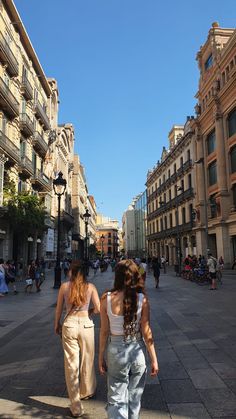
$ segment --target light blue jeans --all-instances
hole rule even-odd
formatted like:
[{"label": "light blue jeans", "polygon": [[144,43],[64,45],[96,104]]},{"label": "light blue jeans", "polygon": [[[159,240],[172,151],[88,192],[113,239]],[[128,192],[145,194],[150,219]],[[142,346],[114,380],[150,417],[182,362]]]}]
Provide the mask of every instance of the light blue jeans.
[{"label": "light blue jeans", "polygon": [[138,419],[141,405],[141,399],[145,384],[146,373],[145,346],[143,340],[130,340],[129,342],[125,342],[123,336],[111,336],[107,351],[108,381],[108,398],[107,411],[109,419]]}]

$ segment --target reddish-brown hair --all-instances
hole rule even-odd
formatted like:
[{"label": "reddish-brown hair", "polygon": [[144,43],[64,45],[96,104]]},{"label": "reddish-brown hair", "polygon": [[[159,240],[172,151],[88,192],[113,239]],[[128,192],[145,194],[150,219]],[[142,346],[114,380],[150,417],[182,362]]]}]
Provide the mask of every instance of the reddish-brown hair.
[{"label": "reddish-brown hair", "polygon": [[115,269],[115,276],[114,287],[111,291],[123,291],[124,293],[123,305],[124,325],[124,332],[125,338],[133,335],[136,330],[138,299],[137,300],[138,293],[144,292],[143,287],[140,281],[141,279],[137,265],[131,260],[127,259],[122,261],[118,263]]},{"label": "reddish-brown hair", "polygon": [[70,280],[71,284],[69,296],[69,302],[72,306],[76,307],[80,307],[87,303],[87,292],[88,284],[86,278],[86,267],[84,263],[79,261],[75,261],[70,267]]}]

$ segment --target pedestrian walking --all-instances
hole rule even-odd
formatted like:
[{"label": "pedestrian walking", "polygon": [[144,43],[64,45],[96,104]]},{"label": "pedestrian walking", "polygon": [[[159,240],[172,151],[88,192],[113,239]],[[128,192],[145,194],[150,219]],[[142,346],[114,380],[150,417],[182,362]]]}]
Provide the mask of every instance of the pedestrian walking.
[{"label": "pedestrian walking", "polygon": [[0,297],[3,297],[8,294],[9,291],[8,288],[5,277],[5,266],[4,261],[1,257],[0,262]]},{"label": "pedestrian walking", "polygon": [[161,259],[161,265],[163,269],[163,272],[165,275],[166,271],[166,260],[164,256],[162,256]]},{"label": "pedestrian walking", "polygon": [[215,290],[217,289],[216,284],[216,279],[217,263],[217,259],[214,258],[210,252],[208,255],[207,265],[209,270],[209,272],[211,279],[211,285],[210,290]]},{"label": "pedestrian walking", "polygon": [[19,293],[18,292],[16,286],[16,270],[14,264],[14,263],[9,260],[8,260],[5,265],[5,278],[7,285],[11,284],[13,289],[13,292],[15,295]]},{"label": "pedestrian walking", "polygon": [[153,273],[155,281],[155,287],[158,288],[159,286],[160,270],[161,266],[158,258],[156,257],[155,256],[152,260],[152,265]]},{"label": "pedestrian walking", "polygon": [[[68,281],[62,284],[59,291],[55,317],[55,333],[60,335],[61,333],[64,352],[65,377],[66,381],[67,389],[71,404],[70,409],[73,417],[78,417],[82,416],[84,412],[81,400],[89,398],[94,395],[96,388],[96,380],[94,366],[94,324],[89,315],[99,313],[100,309],[100,303],[98,294],[94,285],[86,281],[86,264],[77,262],[72,264],[68,273]],[[66,315],[62,327],[60,322],[64,304],[66,309]],[[89,308],[91,301],[94,308]]]},{"label": "pedestrian walking", "polygon": [[[26,280],[25,293],[31,293],[34,281],[36,280],[36,267],[35,260],[31,260],[30,264],[28,266],[27,273],[28,275]],[[36,290],[37,288],[37,282],[36,284]]]},{"label": "pedestrian walking", "polygon": [[[122,418],[137,419],[139,415],[141,403],[141,399],[144,389],[146,374],[145,343],[151,360],[151,376],[156,376],[158,372],[158,364],[149,319],[149,304],[147,296],[143,293],[143,288],[140,284],[140,277],[137,266],[134,261],[128,259],[118,263],[115,270],[115,278],[113,290],[104,294],[101,300],[101,322],[99,352],[99,371],[103,376],[107,370],[108,378],[108,400],[107,409],[108,419],[115,419]],[[107,361],[104,356],[107,345]]]}]

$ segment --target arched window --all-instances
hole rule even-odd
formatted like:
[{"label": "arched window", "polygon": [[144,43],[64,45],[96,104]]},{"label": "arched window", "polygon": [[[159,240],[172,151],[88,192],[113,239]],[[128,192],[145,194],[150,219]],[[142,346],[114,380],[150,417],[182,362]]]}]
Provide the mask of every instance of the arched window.
[{"label": "arched window", "polygon": [[230,137],[234,134],[236,133],[236,109],[235,109],[229,114],[228,119],[228,129],[229,137]]},{"label": "arched window", "polygon": [[230,151],[230,157],[231,169],[231,173],[235,173],[236,171],[236,146],[234,146]]}]

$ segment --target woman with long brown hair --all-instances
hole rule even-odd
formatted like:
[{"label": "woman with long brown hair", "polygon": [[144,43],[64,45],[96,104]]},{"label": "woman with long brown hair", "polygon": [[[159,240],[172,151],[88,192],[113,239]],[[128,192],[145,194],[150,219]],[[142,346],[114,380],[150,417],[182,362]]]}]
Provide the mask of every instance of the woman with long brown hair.
[{"label": "woman with long brown hair", "polygon": [[[100,309],[100,303],[98,294],[94,285],[86,281],[86,265],[79,262],[72,264],[69,270],[68,277],[69,281],[62,284],[59,291],[56,310],[55,321],[55,333],[61,334],[62,338],[64,353],[65,374],[67,389],[71,404],[70,410],[73,417],[79,417],[84,414],[81,400],[89,398],[94,395],[96,388],[96,380],[94,366],[94,324],[90,317],[91,314],[99,313]],[[66,314],[62,326],[60,322],[64,304],[66,308]],[[94,308],[89,308],[91,301]]]},{"label": "woman with long brown hair", "polygon": [[[101,300],[101,322],[99,352],[99,371],[103,376],[108,371],[108,398],[107,411],[109,419],[122,418],[137,419],[139,416],[141,401],[141,397],[144,389],[146,373],[145,352],[146,345],[151,361],[151,376],[156,376],[158,372],[158,364],[149,319],[149,304],[148,299],[144,292],[138,268],[132,260],[123,260],[117,264],[115,271],[115,278],[113,290],[104,294]],[[107,355],[107,362],[103,358],[108,340]]]}]

